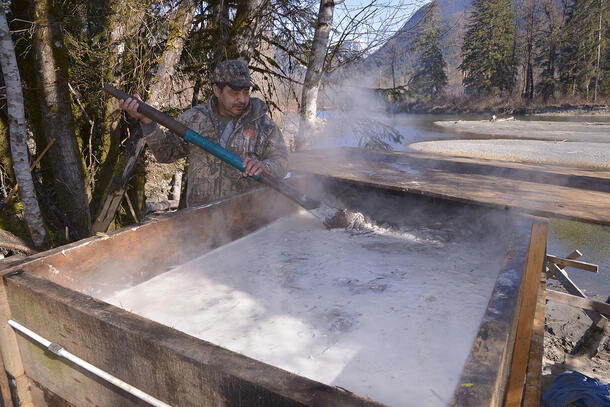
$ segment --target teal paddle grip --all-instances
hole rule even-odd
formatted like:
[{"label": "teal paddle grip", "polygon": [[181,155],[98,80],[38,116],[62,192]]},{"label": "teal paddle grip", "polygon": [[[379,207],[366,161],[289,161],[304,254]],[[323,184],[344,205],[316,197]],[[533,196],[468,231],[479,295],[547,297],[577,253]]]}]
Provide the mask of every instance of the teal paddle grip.
[{"label": "teal paddle grip", "polygon": [[[184,136],[184,140],[194,144],[202,148],[208,152],[241,171],[244,172],[245,168],[243,165],[243,159],[237,155],[220,146],[220,145],[211,141],[189,128],[188,128]],[[257,180],[259,179],[260,175],[253,175],[252,177]]]}]

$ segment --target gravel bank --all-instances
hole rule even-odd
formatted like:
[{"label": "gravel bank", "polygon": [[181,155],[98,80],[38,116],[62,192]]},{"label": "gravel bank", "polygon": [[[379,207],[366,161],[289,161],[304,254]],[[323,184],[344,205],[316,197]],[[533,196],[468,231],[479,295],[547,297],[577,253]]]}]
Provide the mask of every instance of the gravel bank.
[{"label": "gravel bank", "polygon": [[512,138],[540,139],[544,140],[563,141],[581,141],[610,143],[610,123],[594,122],[570,122],[536,121],[517,120],[497,121],[493,122],[485,120],[477,121],[437,121],[433,123],[445,129],[450,129],[458,132],[494,136],[504,136]]},{"label": "gravel bank", "polygon": [[561,164],[572,166],[587,167],[594,167],[602,169],[610,169],[610,143],[572,142],[558,142],[534,140],[443,140],[439,141],[422,142],[411,144],[410,147],[416,150],[462,156],[503,160]]}]

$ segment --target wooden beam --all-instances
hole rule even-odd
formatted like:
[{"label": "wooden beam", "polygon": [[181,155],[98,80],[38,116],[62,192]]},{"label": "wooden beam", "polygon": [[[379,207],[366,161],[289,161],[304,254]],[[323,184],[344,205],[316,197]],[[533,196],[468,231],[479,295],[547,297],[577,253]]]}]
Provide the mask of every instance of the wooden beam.
[{"label": "wooden beam", "polygon": [[7,286],[4,276],[12,273],[11,269],[6,269],[0,273],[0,351],[3,368],[0,374],[5,375],[5,372],[11,375],[15,380],[17,397],[19,398],[18,402],[5,397],[5,402],[12,403],[7,406],[15,406],[31,407],[33,406],[31,394],[28,381],[22,361],[15,334],[12,328],[8,325],[8,321],[11,317],[11,310],[8,303]]},{"label": "wooden beam", "polygon": [[587,310],[594,311],[606,316],[610,318],[610,304],[602,302],[565,293],[553,290],[547,290],[546,297],[550,300]]},{"label": "wooden beam", "polygon": [[533,326],[533,333],[530,348],[526,378],[525,390],[523,400],[523,407],[539,407],[542,387],[542,361],[544,353],[545,308],[546,300],[545,296],[546,290],[546,273],[541,273],[540,283],[538,288],[538,292],[535,315]]},{"label": "wooden beam", "polygon": [[522,399],[533,328],[540,277],[544,266],[548,225],[540,223],[535,223],[532,228],[530,241],[521,289],[521,297],[519,317],[515,342],[512,358],[510,375],[506,393],[505,407],[520,407]]},{"label": "wooden beam", "polygon": [[[569,277],[566,271],[560,268],[554,263],[548,263],[547,267],[552,277],[558,280],[567,291],[571,294],[582,298],[586,298],[586,296],[576,285]],[[598,312],[589,310],[583,310],[596,325],[599,321],[603,318]]]},{"label": "wooden beam", "polygon": [[582,253],[578,250],[575,250],[572,252],[567,256],[566,255],[566,259],[570,259],[575,260],[581,257],[582,257]]},{"label": "wooden beam", "polygon": [[8,379],[2,358],[0,356],[0,405],[8,407],[14,406],[14,403],[13,403]]},{"label": "wooden beam", "polygon": [[556,256],[547,254],[547,260],[559,266],[560,268],[571,267],[580,269],[596,273],[598,272],[599,266],[595,264],[565,258],[561,258]]}]

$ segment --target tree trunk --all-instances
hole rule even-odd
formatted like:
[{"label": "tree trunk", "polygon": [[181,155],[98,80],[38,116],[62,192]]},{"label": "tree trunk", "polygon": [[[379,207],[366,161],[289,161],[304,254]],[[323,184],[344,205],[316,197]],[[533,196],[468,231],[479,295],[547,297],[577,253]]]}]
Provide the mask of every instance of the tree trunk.
[{"label": "tree trunk", "polygon": [[311,140],[310,133],[314,127],[317,110],[317,99],[323,71],[330,31],[331,29],[335,4],[333,0],[321,0],[319,12],[312,47],[309,57],[307,69],[303,86],[301,101],[299,131],[295,141],[297,151],[305,149],[309,146]]},{"label": "tree trunk", "polygon": [[169,36],[166,42],[164,52],[156,69],[156,73],[153,78],[147,103],[159,109],[161,109],[169,103],[168,97],[171,92],[172,86],[172,78],[175,74],[178,63],[182,54],[185,42],[189,34],[195,12],[199,4],[197,0],[182,0],[179,5],[174,18],[170,25]]},{"label": "tree trunk", "polygon": [[232,30],[234,34],[232,40],[236,48],[235,52],[239,58],[249,63],[259,45],[262,34],[261,13],[261,0],[238,0],[236,16],[233,23]]},{"label": "tree trunk", "polygon": [[229,59],[228,50],[230,39],[230,29],[229,8],[226,0],[213,0],[209,2],[209,7],[211,11],[212,18],[211,25],[210,36],[213,40],[214,48],[212,51],[212,60],[208,63],[211,73],[219,63],[224,60]]},{"label": "tree trunk", "polygon": [[[134,53],[131,37],[136,35],[142,25],[142,21],[146,11],[146,7],[141,5],[135,6],[125,2],[112,2],[106,27],[110,34],[107,41],[110,51],[105,66],[98,68],[104,70],[104,81],[119,82],[132,70],[124,61],[129,60],[129,55]],[[101,120],[103,124],[103,142],[102,163],[96,170],[94,161],[89,163],[90,176],[96,178],[90,207],[92,213],[98,213],[102,205],[108,188],[117,170],[117,163],[120,157],[120,151],[121,137],[125,130],[124,122],[122,122],[122,111],[119,107],[119,101],[113,97],[108,97],[105,104],[105,108]]]},{"label": "tree trunk", "polygon": [[[195,12],[199,3],[194,0],[183,0],[179,5],[173,20],[170,24],[170,35],[166,42],[164,51],[161,57],[151,84],[147,103],[161,109],[168,105],[172,87],[172,79],[174,75],[190,30]],[[92,229],[94,233],[107,231],[113,221],[128,184],[135,172],[137,160],[144,148],[144,140],[136,137],[133,133],[131,143],[135,148],[125,150],[125,164],[113,178],[109,189],[104,197],[96,216]]]},{"label": "tree trunk", "polygon": [[601,46],[601,42],[602,36],[601,37],[602,25],[603,4],[603,0],[600,0],[599,20],[598,31],[598,39],[597,54],[596,71],[596,75],[594,87],[594,96],[593,100],[595,103],[597,99],[598,89],[598,84],[600,73]]},{"label": "tree trunk", "polygon": [[21,81],[17,64],[13,44],[5,15],[4,8],[0,7],[0,62],[6,87],[11,152],[15,177],[19,185],[19,191],[24,210],[24,216],[34,243],[37,247],[41,247],[45,241],[46,233],[29,168],[29,159],[27,143],[27,137]]},{"label": "tree trunk", "polygon": [[89,235],[91,223],[82,157],[80,153],[75,134],[70,97],[68,92],[67,79],[68,68],[62,32],[61,18],[57,18],[59,5],[50,0],[31,0],[31,5],[34,9],[35,15],[36,29],[33,40],[36,69],[40,98],[42,116],[45,124],[43,132],[48,143],[53,138],[57,139],[56,143],[49,151],[50,161],[55,182],[54,187],[58,205],[81,238]]}]

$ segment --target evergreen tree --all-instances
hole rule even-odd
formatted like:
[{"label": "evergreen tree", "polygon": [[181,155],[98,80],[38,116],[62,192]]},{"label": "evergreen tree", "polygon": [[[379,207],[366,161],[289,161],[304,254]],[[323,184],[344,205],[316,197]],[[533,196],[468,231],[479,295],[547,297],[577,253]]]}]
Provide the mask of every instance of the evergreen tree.
[{"label": "evergreen tree", "polygon": [[602,69],[598,71],[598,55],[602,54],[601,50],[608,47],[608,38],[600,33],[600,27],[602,33],[608,28],[608,3],[598,0],[572,0],[566,7],[565,11],[566,19],[563,33],[559,64],[560,81],[563,92],[572,96],[581,95],[587,99],[592,99],[596,80],[602,81],[605,73]]},{"label": "evergreen tree", "polygon": [[558,85],[556,75],[556,70],[561,34],[562,24],[554,0],[545,0],[541,6],[541,23],[536,34],[535,46],[536,50],[535,61],[535,65],[541,69],[539,81],[536,85],[536,92],[546,101],[555,94]]},{"label": "evergreen tree", "polygon": [[447,84],[447,79],[446,70],[447,64],[442,54],[440,47],[440,20],[438,16],[438,4],[434,1],[428,5],[415,42],[415,49],[419,57],[413,74],[408,83],[410,90],[414,91],[417,95],[428,97],[436,97],[440,95]]},{"label": "evergreen tree", "polygon": [[463,84],[468,93],[491,94],[498,94],[505,91],[512,91],[515,85],[516,65],[516,35],[514,1],[510,0],[473,0],[473,7],[461,51],[462,61],[458,68],[464,72]]}]

